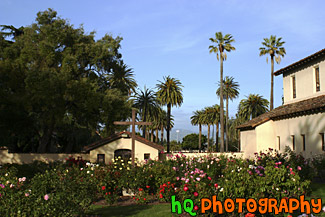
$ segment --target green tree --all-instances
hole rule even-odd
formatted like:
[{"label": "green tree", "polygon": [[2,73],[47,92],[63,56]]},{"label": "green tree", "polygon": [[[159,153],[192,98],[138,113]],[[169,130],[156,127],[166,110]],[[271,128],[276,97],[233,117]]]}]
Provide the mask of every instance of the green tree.
[{"label": "green tree", "polygon": [[[200,136],[199,134],[194,133],[186,135],[184,138],[183,138],[181,146],[182,146],[182,149],[187,150],[193,150],[200,149],[198,142],[197,142]],[[202,144],[205,144],[207,141],[207,137],[204,135],[201,136]]]},{"label": "green tree", "polygon": [[134,74],[133,70],[126,65],[123,61],[121,61],[116,64],[113,68],[113,70],[109,73],[108,78],[109,84],[111,88],[116,88],[120,90],[123,94],[127,95],[131,95],[131,93],[135,93],[136,91],[137,84],[134,78]]},{"label": "green tree", "polygon": [[[226,51],[229,52],[236,49],[230,44],[235,41],[231,35],[232,34],[227,34],[223,36],[222,32],[216,32],[215,34],[215,38],[210,38],[211,42],[216,44],[216,46],[212,45],[209,46],[209,52],[212,53],[216,53],[218,61],[219,59],[220,61],[220,82],[223,81],[223,61],[227,59]],[[223,112],[220,113],[221,133],[221,152],[224,152],[224,116]],[[223,99],[224,94],[223,91],[223,87],[221,84],[220,91],[220,108],[222,112],[224,110]]]},{"label": "green tree", "polygon": [[204,122],[203,117],[204,119],[204,111],[202,110],[198,110],[194,112],[193,116],[191,116],[191,124],[196,126],[197,124],[199,127],[199,136],[198,140],[199,144],[198,149],[199,147],[199,152],[201,152],[202,148],[202,139],[201,141],[202,135],[202,125]]},{"label": "green tree", "polygon": [[[229,105],[229,99],[232,100],[238,97],[239,95],[239,86],[238,82],[235,82],[233,77],[229,77],[227,75],[223,81],[223,87],[224,99],[226,99],[226,140],[226,151],[228,151],[229,135],[229,109],[228,111]],[[216,93],[220,96],[221,89],[220,86],[220,81],[219,83],[219,88],[218,88]]]},{"label": "green tree", "polygon": [[[141,118],[143,122],[146,122],[149,118],[154,116],[158,114],[158,110],[159,106],[157,101],[156,94],[152,89],[148,89],[144,86],[144,91],[140,90],[136,92],[135,96],[134,107],[139,109]],[[142,135],[145,139],[146,135],[146,126],[144,125],[145,126],[141,126],[143,132]]]},{"label": "green tree", "polygon": [[[270,103],[270,110],[273,110],[274,106],[273,94],[274,82],[274,58],[278,64],[280,63],[281,59],[286,53],[286,51],[284,47],[283,48],[284,41],[280,41],[283,39],[281,37],[277,38],[276,37],[275,35],[271,35],[270,38],[264,38],[264,40],[262,43],[263,47],[259,47],[260,52],[259,56],[266,55],[270,55],[271,59],[271,84]],[[268,56],[267,58],[267,63],[268,61]]]},{"label": "green tree", "polygon": [[251,94],[246,98],[248,99],[242,99],[239,105],[239,115],[242,119],[247,121],[252,119],[268,111],[268,108],[269,102],[261,96],[257,94]]},{"label": "green tree", "polygon": [[124,120],[128,117],[131,106],[127,96],[122,95],[119,89],[112,89],[108,84],[107,76],[117,62],[121,62],[121,54],[118,52],[122,38],[107,35],[96,41],[94,33],[85,34],[82,27],[74,28],[67,20],[60,18],[53,9],[37,13],[36,23],[22,28],[23,34],[14,34],[14,43],[5,43],[5,36],[0,33],[0,117],[1,121],[0,128],[0,140],[13,151],[36,151],[40,152],[57,151],[80,151],[81,146],[98,138],[98,134],[107,135],[114,132],[117,127],[112,123],[117,120]]},{"label": "green tree", "polygon": [[169,148],[170,144],[169,142],[170,138],[170,127],[171,107],[174,106],[180,106],[183,102],[182,87],[183,87],[180,81],[176,79],[169,76],[165,77],[164,76],[164,81],[158,81],[157,88],[158,89],[157,94],[157,98],[159,101],[161,105],[167,105],[167,153],[171,152]]}]

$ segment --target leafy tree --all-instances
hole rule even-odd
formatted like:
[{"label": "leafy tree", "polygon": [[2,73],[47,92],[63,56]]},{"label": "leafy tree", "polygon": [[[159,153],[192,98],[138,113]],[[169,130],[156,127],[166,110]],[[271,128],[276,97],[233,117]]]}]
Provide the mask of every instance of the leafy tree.
[{"label": "leafy tree", "polygon": [[[227,34],[223,36],[222,32],[216,32],[215,34],[215,38],[210,38],[211,43],[216,43],[216,46],[212,45],[209,46],[209,52],[212,53],[216,53],[218,61],[219,59],[220,61],[220,82],[223,81],[223,61],[227,59],[226,51],[229,52],[236,49],[230,44],[235,41],[231,35],[232,34]],[[224,116],[223,112],[220,113],[221,133],[221,152],[224,152]],[[223,87],[221,84],[220,89],[220,110],[224,112],[223,98],[224,94],[223,91]]]},{"label": "leafy tree", "polygon": [[[228,151],[229,132],[229,114],[228,110],[229,104],[229,99],[232,100],[238,97],[239,95],[239,86],[238,82],[235,82],[233,77],[229,77],[227,75],[223,81],[223,89],[224,97],[226,100],[226,151]],[[219,83],[219,88],[218,88],[216,93],[220,96],[220,81]]]},{"label": "leafy tree", "polygon": [[67,20],[60,18],[53,9],[37,13],[36,23],[19,29],[24,31],[20,34],[13,28],[14,41],[6,44],[5,35],[0,34],[0,140],[13,151],[36,151],[40,152],[57,151],[80,151],[81,146],[99,138],[99,134],[103,136],[113,133],[117,128],[112,121],[127,119],[130,113],[131,104],[119,88],[110,88],[108,76],[114,66],[121,61],[121,54],[118,52],[122,38],[106,35],[95,42],[95,33],[85,34],[82,27],[74,28]]},{"label": "leafy tree", "polygon": [[[158,114],[158,110],[159,106],[157,101],[156,94],[152,89],[148,89],[144,86],[144,91],[140,90],[136,92],[135,96],[134,107],[139,109],[142,121],[146,122],[149,118],[154,116]],[[146,126],[144,125],[145,126],[141,126],[143,133],[142,135],[145,139],[146,131]]]},{"label": "leafy tree", "polygon": [[199,127],[199,138],[198,142],[199,146],[198,149],[199,147],[199,152],[201,152],[201,148],[202,140],[201,142],[202,134],[202,124],[204,124],[204,111],[202,110],[198,110],[194,112],[193,116],[191,116],[191,124],[194,125],[198,125]]},{"label": "leafy tree", "polygon": [[171,107],[174,106],[180,106],[183,102],[182,87],[183,87],[180,81],[176,79],[169,76],[165,77],[163,82],[159,81],[158,80],[157,89],[158,89],[157,94],[157,98],[161,105],[167,105],[167,153],[171,152],[170,151],[169,147],[170,133],[170,127]]},{"label": "leafy tree", "polygon": [[[278,64],[280,63],[281,59],[286,53],[286,51],[284,47],[283,48],[284,41],[280,41],[283,39],[281,37],[277,38],[276,37],[275,35],[271,35],[269,39],[268,38],[264,38],[264,40],[262,43],[262,44],[264,46],[259,48],[260,52],[260,56],[265,55],[270,55],[271,59],[271,84],[270,103],[270,110],[273,110],[274,105],[273,100],[274,102],[273,98],[274,78],[274,58]],[[267,63],[268,61],[268,56],[267,58]]]},{"label": "leafy tree", "polygon": [[[194,133],[186,135],[184,138],[183,138],[181,146],[182,146],[182,149],[187,150],[191,149],[192,150],[199,149],[199,145],[198,141],[200,136],[201,135]],[[201,136],[202,144],[205,144],[207,141],[207,137],[204,135]]]},{"label": "leafy tree", "polygon": [[245,120],[250,120],[268,111],[268,108],[269,102],[261,96],[257,94],[251,94],[245,99],[241,100],[241,101],[239,105],[239,116]]}]

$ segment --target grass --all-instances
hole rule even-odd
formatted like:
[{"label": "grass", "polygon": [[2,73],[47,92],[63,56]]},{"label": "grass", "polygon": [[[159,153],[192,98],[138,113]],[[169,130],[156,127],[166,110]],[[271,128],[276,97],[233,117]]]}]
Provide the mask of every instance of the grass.
[{"label": "grass", "polygon": [[[156,205],[141,205],[119,206],[111,206],[93,205],[89,211],[88,215],[99,215],[103,217],[107,216],[114,217],[121,217],[125,216],[132,217],[149,217],[153,216],[158,217],[172,216],[171,212],[171,208],[170,204],[158,204]],[[325,207],[325,184],[317,183],[311,183],[312,192],[311,196],[305,199],[316,198],[322,198],[322,207]],[[321,214],[317,214],[316,216],[321,217],[325,217],[325,212],[324,214],[321,210]],[[292,216],[296,216],[300,214],[296,214]]]}]

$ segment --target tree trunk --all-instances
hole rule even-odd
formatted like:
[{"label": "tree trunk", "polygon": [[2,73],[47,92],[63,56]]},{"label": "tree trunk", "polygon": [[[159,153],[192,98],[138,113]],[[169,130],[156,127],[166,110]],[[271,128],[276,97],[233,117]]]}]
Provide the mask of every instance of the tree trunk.
[{"label": "tree trunk", "polygon": [[151,133],[151,142],[154,142],[154,130],[152,128]]},{"label": "tree trunk", "polygon": [[171,104],[167,104],[167,153],[170,153],[170,124],[171,108]]},{"label": "tree trunk", "polygon": [[[143,127],[142,130],[142,137],[145,138],[146,138],[146,125],[141,126]],[[146,122],[146,108],[144,108],[143,118],[143,122]]]},{"label": "tree trunk", "polygon": [[229,149],[229,124],[228,109],[228,104],[229,102],[228,95],[227,93],[226,100],[226,147],[225,151],[228,151]]},{"label": "tree trunk", "polygon": [[156,129],[156,135],[155,142],[158,143],[158,126]]},{"label": "tree trunk", "polygon": [[220,85],[221,83],[220,88],[220,129],[221,127],[220,132],[221,143],[220,146],[220,152],[224,152],[225,148],[224,150],[224,111],[223,96],[223,52],[220,52]]},{"label": "tree trunk", "polygon": [[270,111],[273,110],[273,95],[274,79],[274,74],[273,76],[274,70],[274,57],[275,56],[271,55],[271,86],[270,101]]},{"label": "tree trunk", "polygon": [[45,129],[44,132],[44,134],[41,139],[40,142],[39,146],[37,150],[38,153],[46,153],[49,143],[50,144],[53,131],[54,127],[54,125],[52,122],[50,127]]},{"label": "tree trunk", "polygon": [[161,145],[163,145],[164,131],[164,127],[165,126],[161,125]]},{"label": "tree trunk", "polygon": [[219,138],[219,123],[217,123],[216,126],[216,152],[220,151],[219,150],[218,146]]},{"label": "tree trunk", "polygon": [[208,146],[207,147],[209,153],[210,143],[210,124],[208,124]]},{"label": "tree trunk", "polygon": [[202,131],[202,127],[200,123],[199,126],[199,153],[201,153],[201,141]]}]

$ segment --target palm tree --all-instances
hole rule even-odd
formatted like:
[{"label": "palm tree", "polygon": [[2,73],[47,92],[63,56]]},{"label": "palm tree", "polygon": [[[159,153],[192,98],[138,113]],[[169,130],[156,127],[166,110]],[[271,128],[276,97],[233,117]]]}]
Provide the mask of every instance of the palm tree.
[{"label": "palm tree", "polygon": [[198,110],[194,112],[193,116],[191,116],[191,124],[194,125],[198,125],[199,127],[199,152],[201,152],[201,145],[202,129],[202,124],[205,122],[203,121],[204,115],[204,111],[202,110]]},{"label": "palm tree", "polygon": [[244,120],[250,120],[268,111],[268,107],[269,103],[267,99],[265,99],[261,96],[257,94],[251,94],[245,99],[241,100],[240,104],[239,105],[239,116]]},{"label": "palm tree", "polygon": [[216,124],[216,152],[218,152],[218,148],[219,136],[219,131],[220,115],[220,106],[216,104],[216,105],[213,106],[212,109],[213,107],[213,112],[214,124]]},{"label": "palm tree", "polygon": [[[156,95],[154,91],[145,87],[144,88],[143,92],[142,90],[137,91],[135,95],[134,106],[133,104],[134,107],[139,109],[141,118],[143,122],[146,122],[148,119],[148,117],[153,116],[155,115],[157,111],[157,107],[159,107],[157,100]],[[145,137],[146,133],[146,125],[142,126],[142,132],[143,130],[142,136]]]},{"label": "palm tree", "polygon": [[203,124],[208,126],[208,133],[207,137],[208,141],[208,147],[207,147],[209,151],[210,145],[210,130],[211,124],[212,126],[215,122],[216,117],[214,117],[214,108],[212,107],[207,107],[204,109],[203,118]]},{"label": "palm tree", "polygon": [[[264,40],[262,43],[263,47],[261,47],[259,48],[260,52],[260,56],[269,54],[271,58],[271,85],[270,104],[270,110],[273,110],[274,106],[273,99],[274,76],[274,57],[278,64],[280,63],[281,59],[286,53],[286,51],[284,47],[282,47],[285,42],[280,40],[282,40],[282,37],[276,38],[276,36],[271,35],[269,39],[268,38],[264,38]],[[268,56],[267,58],[267,63],[268,61]]]},{"label": "palm tree", "polygon": [[[227,75],[223,81],[223,91],[224,97],[226,100],[226,151],[228,151],[229,139],[229,114],[228,110],[229,104],[229,98],[231,101],[239,96],[239,86],[238,82],[235,82],[233,77],[229,77]],[[219,87],[216,92],[219,97],[220,95],[221,90],[220,85],[220,81],[219,83]]]},{"label": "palm tree", "polygon": [[169,76],[165,77],[163,82],[159,81],[158,80],[159,84],[157,84],[157,86],[158,91],[157,92],[157,98],[162,105],[167,105],[167,153],[171,152],[170,151],[170,127],[171,107],[174,106],[180,106],[183,102],[182,87],[183,87],[180,81],[176,79]]},{"label": "palm tree", "polygon": [[119,89],[122,93],[127,95],[131,95],[132,91],[134,94],[136,91],[137,84],[134,78],[134,73],[132,68],[130,68],[125,64],[124,64],[122,60],[120,63],[114,65],[113,69],[108,76],[108,80],[111,88],[115,88]]},{"label": "palm tree", "polygon": [[[212,53],[216,53],[218,61],[220,58],[220,82],[223,81],[223,61],[227,59],[226,51],[229,52],[232,50],[235,50],[235,47],[234,47],[230,44],[235,41],[231,35],[232,34],[227,34],[223,36],[222,32],[216,32],[215,34],[215,38],[210,38],[210,42],[216,43],[216,46],[212,45],[209,46],[209,52]],[[222,111],[220,117],[221,129],[221,148],[220,146],[222,153],[224,150],[224,115]],[[223,111],[224,110],[223,101],[223,95],[224,97],[223,91],[223,87],[221,84],[220,93],[220,110]]]}]

